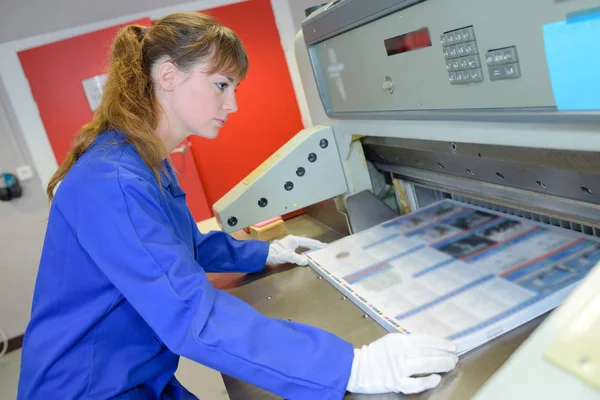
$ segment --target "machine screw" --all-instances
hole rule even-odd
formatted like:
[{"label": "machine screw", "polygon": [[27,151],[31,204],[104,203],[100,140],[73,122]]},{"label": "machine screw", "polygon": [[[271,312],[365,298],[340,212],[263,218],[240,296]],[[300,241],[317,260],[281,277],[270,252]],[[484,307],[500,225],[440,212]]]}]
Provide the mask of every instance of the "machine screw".
[{"label": "machine screw", "polygon": [[305,175],[305,169],[302,167],[298,167],[296,172],[297,176],[301,177]]},{"label": "machine screw", "polygon": [[454,142],[453,141],[450,145],[451,149],[453,153],[457,153],[456,152],[458,148],[457,144]]},{"label": "machine screw", "polygon": [[265,299],[270,300],[272,299],[272,296],[266,296],[268,297]]},{"label": "machine screw", "polygon": [[368,319],[369,317],[369,315],[368,314],[364,314],[363,317],[364,319]]},{"label": "machine screw", "polygon": [[320,276],[317,277],[318,280],[322,280],[323,278]]},{"label": "machine screw", "polygon": [[237,225],[238,221],[239,220],[235,217],[230,217],[228,220],[228,225],[232,227]]},{"label": "machine screw", "polygon": [[267,199],[263,197],[258,200],[258,203],[259,207],[263,208],[267,206],[268,205],[268,201]]},{"label": "machine screw", "polygon": [[287,181],[284,186],[284,187],[286,191],[290,191],[294,188],[294,184],[290,181]]},{"label": "machine screw", "polygon": [[316,161],[317,159],[317,155],[314,153],[310,153],[308,157],[309,162],[311,162],[311,163]]},{"label": "machine screw", "polygon": [[328,140],[326,139],[321,139],[319,144],[321,148],[323,148],[324,149],[328,147]]}]

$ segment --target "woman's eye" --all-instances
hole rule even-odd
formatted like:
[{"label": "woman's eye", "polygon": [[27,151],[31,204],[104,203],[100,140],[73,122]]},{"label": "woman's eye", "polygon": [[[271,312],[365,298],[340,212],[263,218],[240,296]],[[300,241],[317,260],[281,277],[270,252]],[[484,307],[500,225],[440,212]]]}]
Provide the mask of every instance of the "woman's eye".
[{"label": "woman's eye", "polygon": [[228,84],[226,83],[216,83],[217,87],[222,91],[224,91],[228,86]]}]

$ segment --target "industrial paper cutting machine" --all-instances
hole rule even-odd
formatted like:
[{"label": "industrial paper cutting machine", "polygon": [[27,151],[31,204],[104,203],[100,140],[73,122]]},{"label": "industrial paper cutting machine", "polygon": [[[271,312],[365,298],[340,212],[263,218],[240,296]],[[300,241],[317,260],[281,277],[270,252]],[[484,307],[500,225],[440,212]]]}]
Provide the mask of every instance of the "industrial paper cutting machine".
[{"label": "industrial paper cutting machine", "polygon": [[[305,20],[295,42],[296,58],[313,125],[304,129],[215,204],[213,209],[224,231],[232,232],[278,215],[325,202],[335,202],[334,214],[345,221],[351,234],[446,198],[594,236],[600,236],[600,109],[586,89],[564,95],[564,80],[578,86],[578,56],[597,64],[600,57],[578,49],[584,33],[600,33],[598,0],[546,1],[436,0],[346,0],[330,2]],[[492,378],[473,383],[478,398],[558,398],[577,393],[576,398],[600,398],[600,305],[588,288],[587,307],[561,307],[575,311],[559,320],[547,319]],[[568,329],[570,318],[585,318],[587,328],[575,333]],[[497,355],[493,340],[477,362],[492,362]],[[557,51],[574,58],[570,70],[554,59]],[[594,270],[582,285],[600,287],[599,271]],[[527,379],[522,371],[544,371]],[[548,355],[552,346],[560,347],[554,358]],[[588,351],[574,346],[576,342],[587,344]],[[447,388],[441,392],[439,398],[449,397]],[[570,331],[571,340],[560,340]],[[566,354],[579,354],[572,361]],[[437,398],[435,391],[426,395]]]}]

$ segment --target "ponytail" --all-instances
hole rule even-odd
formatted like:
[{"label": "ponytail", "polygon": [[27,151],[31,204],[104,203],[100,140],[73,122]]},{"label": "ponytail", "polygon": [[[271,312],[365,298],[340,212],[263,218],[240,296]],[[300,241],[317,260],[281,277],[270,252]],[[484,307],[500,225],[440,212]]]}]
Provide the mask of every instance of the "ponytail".
[{"label": "ponytail", "polygon": [[144,66],[142,46],[147,28],[136,25],[130,25],[119,31],[112,45],[110,66],[99,107],[94,113],[92,121],[83,126],[65,160],[52,177],[47,187],[46,193],[49,199],[53,199],[55,188],[81,156],[89,149],[100,134],[107,130],[116,130],[124,134],[128,142],[134,146],[143,160],[151,169],[156,178],[160,181],[160,167],[165,151],[161,141],[154,133],[157,123],[157,116],[155,110],[155,97],[150,72]]}]

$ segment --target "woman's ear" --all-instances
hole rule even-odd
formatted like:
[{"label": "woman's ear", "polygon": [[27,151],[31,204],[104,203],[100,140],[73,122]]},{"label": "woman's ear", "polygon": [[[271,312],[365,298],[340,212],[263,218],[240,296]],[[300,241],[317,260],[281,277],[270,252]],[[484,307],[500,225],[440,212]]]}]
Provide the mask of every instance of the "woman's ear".
[{"label": "woman's ear", "polygon": [[169,61],[164,61],[159,67],[157,71],[157,81],[160,89],[167,91],[172,91],[175,87],[175,82],[178,75],[179,69],[173,63]]}]

